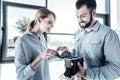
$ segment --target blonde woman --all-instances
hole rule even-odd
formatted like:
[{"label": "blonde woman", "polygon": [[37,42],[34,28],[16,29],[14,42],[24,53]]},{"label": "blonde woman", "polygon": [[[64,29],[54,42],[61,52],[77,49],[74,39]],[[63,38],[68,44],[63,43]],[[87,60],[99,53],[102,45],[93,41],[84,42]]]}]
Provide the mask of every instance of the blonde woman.
[{"label": "blonde woman", "polygon": [[15,62],[17,78],[19,80],[50,80],[49,69],[49,64],[48,57],[49,57],[55,54],[55,51],[53,49],[49,49],[47,48],[47,44],[45,39],[42,33],[45,32],[49,32],[54,25],[54,23],[56,19],[56,18],[55,14],[51,11],[45,8],[40,8],[37,12],[35,16],[35,18],[30,24],[30,26],[29,26],[27,31],[21,36],[16,40],[15,45],[15,54],[16,52],[15,58]]}]

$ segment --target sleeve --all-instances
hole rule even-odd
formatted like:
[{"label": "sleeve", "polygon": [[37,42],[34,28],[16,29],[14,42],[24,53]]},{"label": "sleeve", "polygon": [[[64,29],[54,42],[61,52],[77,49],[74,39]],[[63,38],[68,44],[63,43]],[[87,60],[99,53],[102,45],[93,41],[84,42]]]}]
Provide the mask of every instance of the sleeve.
[{"label": "sleeve", "polygon": [[31,64],[27,64],[25,53],[27,53],[23,50],[26,48],[23,48],[23,45],[21,40],[17,40],[15,44],[15,63],[16,69],[17,79],[20,80],[27,80],[31,78],[32,78],[32,77],[35,73],[35,71],[33,71],[30,65]]},{"label": "sleeve", "polygon": [[87,69],[86,72],[86,79],[99,80],[112,80],[116,78],[120,77],[120,44],[118,36],[114,31],[110,30],[106,35],[104,41],[105,39],[104,47],[103,47],[105,59],[104,65],[98,68],[99,67],[96,67],[92,69]]}]

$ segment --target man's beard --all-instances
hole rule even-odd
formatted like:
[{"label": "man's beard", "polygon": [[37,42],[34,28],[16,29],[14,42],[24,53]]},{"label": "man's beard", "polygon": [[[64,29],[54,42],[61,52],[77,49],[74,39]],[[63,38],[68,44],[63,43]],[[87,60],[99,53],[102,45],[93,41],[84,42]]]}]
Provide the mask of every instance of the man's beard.
[{"label": "man's beard", "polygon": [[[87,22],[85,26],[82,26],[81,25],[80,23],[78,24],[82,27],[81,28],[83,28],[84,29],[89,27],[92,22],[92,14],[90,12],[91,18],[90,16],[90,21],[88,23]],[[85,21],[83,21],[81,22],[85,23]]]}]

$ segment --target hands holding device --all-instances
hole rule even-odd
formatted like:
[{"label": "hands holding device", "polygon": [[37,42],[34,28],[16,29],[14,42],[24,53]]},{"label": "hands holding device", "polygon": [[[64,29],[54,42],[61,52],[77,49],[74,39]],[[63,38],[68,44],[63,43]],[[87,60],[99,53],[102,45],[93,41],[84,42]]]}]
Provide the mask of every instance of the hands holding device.
[{"label": "hands holding device", "polygon": [[[71,78],[73,75],[77,74],[78,75],[83,73],[80,72],[83,67],[83,58],[80,57],[74,57],[71,54],[68,48],[64,46],[64,47],[58,47],[56,51],[57,53],[54,55],[65,60],[65,72],[64,72],[64,75],[65,77]],[[82,68],[81,67],[82,67]],[[81,68],[81,69],[80,69]],[[82,71],[83,71],[83,70]]]}]

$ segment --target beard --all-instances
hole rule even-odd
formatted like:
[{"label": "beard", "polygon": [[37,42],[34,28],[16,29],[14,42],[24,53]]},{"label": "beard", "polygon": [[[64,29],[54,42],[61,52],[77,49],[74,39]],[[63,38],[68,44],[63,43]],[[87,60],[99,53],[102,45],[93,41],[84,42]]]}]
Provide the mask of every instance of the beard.
[{"label": "beard", "polygon": [[[90,20],[87,24],[86,22],[87,21],[82,21],[78,24],[82,27],[80,28],[83,28],[84,29],[89,27],[92,22],[93,18],[92,20],[92,14],[90,12]],[[80,23],[86,23],[85,27],[84,25],[83,27]]]}]

